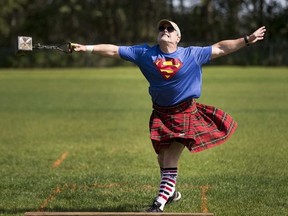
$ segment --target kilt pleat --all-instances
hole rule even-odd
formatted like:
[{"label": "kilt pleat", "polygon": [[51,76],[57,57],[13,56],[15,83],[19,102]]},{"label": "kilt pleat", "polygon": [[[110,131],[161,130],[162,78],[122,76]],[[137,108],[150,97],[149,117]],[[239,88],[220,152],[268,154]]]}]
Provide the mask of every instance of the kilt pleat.
[{"label": "kilt pleat", "polygon": [[215,107],[198,103],[194,100],[189,100],[172,107],[161,107],[154,104],[153,107],[154,108],[150,118],[149,129],[150,127],[150,137],[155,151],[157,154],[162,147],[167,147],[172,141],[177,141],[183,144],[193,153],[199,152],[221,144],[227,140],[235,131],[237,127],[237,124],[230,115],[222,110]]}]

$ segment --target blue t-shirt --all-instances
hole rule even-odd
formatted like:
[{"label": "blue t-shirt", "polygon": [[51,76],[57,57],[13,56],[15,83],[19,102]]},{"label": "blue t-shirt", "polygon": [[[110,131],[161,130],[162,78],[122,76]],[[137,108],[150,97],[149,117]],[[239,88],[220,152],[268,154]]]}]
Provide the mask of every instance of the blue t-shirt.
[{"label": "blue t-shirt", "polygon": [[176,51],[168,54],[161,51],[158,44],[151,47],[145,44],[146,45],[126,46],[119,46],[119,54],[121,58],[134,63],[138,66],[143,74],[150,84],[149,91],[153,102],[160,106],[171,106],[190,98],[199,98],[201,94],[202,80],[202,65],[210,61],[211,55],[211,46],[203,47],[198,47],[192,46],[184,48],[179,46]]}]

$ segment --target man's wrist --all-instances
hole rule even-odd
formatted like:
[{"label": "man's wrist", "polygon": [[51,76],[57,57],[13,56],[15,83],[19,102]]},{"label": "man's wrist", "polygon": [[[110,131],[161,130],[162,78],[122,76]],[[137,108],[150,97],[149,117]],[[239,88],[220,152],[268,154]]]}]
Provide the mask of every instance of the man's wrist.
[{"label": "man's wrist", "polygon": [[86,46],[86,51],[92,53],[94,49],[94,45],[86,45],[85,48]]},{"label": "man's wrist", "polygon": [[245,34],[244,39],[246,46],[247,46],[251,45],[249,43],[249,37],[250,36],[246,35]]}]

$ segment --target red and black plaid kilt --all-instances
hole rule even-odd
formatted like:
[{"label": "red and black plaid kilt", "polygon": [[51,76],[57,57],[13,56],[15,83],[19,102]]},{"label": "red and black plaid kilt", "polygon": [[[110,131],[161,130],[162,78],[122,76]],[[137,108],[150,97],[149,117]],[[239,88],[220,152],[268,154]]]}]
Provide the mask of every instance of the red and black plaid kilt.
[{"label": "red and black plaid kilt", "polygon": [[189,150],[191,152],[195,153],[221,144],[227,140],[235,131],[237,127],[237,123],[233,120],[231,116],[223,111],[214,107],[198,103],[193,99],[181,103],[172,107],[161,107],[154,104],[153,107],[154,109],[150,118],[150,136],[155,152],[159,153],[160,148],[166,147],[173,141],[178,141],[185,145]]}]

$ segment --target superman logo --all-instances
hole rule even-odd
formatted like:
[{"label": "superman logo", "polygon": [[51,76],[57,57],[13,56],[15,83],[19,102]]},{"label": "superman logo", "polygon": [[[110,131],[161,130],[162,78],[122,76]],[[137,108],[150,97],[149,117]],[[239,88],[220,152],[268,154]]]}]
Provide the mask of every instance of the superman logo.
[{"label": "superman logo", "polygon": [[182,66],[182,62],[178,59],[172,59],[174,58],[169,59],[159,58],[154,63],[161,74],[164,78],[168,80],[169,79],[175,75],[179,70]]}]

